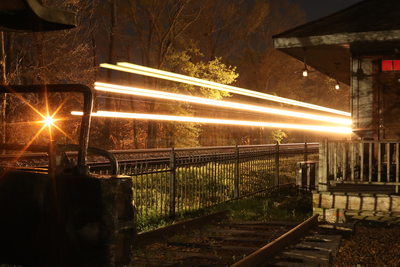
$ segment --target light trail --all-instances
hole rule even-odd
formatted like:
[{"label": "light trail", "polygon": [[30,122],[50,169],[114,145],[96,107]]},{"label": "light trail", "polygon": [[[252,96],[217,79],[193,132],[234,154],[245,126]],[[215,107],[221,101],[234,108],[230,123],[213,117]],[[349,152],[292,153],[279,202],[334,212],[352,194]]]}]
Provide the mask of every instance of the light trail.
[{"label": "light trail", "polygon": [[228,92],[262,99],[286,104],[293,105],[340,115],[351,117],[350,113],[338,110],[320,106],[308,103],[272,95],[259,92],[237,87],[221,84],[214,82],[192,77],[156,69],[125,62],[118,62],[117,65],[110,64],[106,63],[100,64],[101,67],[111,69],[147,76],[157,78],[199,86]]},{"label": "light trail", "polygon": [[179,94],[171,93],[166,92],[132,87],[98,82],[95,82],[95,89],[99,91],[134,95],[155,98],[187,102],[206,105],[228,108],[271,114],[285,116],[314,120],[346,125],[351,125],[352,123],[351,119],[337,117],[325,116],[287,110],[281,109],[258,106],[233,102],[216,100]]},{"label": "light trail", "polygon": [[[348,127],[335,127],[329,126],[309,125],[278,123],[267,122],[247,121],[236,120],[218,119],[206,118],[192,117],[176,116],[153,114],[131,113],[118,112],[102,111],[97,111],[97,113],[92,113],[93,118],[94,117],[121,118],[126,119],[133,119],[156,120],[164,121],[187,122],[199,123],[220,124],[227,125],[250,126],[258,127],[281,128],[289,129],[306,130],[333,133],[346,134],[350,134],[352,131],[352,129]],[[76,111],[72,111],[71,114],[77,116],[82,116],[84,112]]]}]

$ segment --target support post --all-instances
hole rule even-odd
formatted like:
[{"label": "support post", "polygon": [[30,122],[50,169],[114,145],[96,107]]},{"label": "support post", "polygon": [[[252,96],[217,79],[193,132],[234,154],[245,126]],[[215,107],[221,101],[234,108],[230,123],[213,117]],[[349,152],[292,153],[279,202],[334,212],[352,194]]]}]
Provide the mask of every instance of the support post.
[{"label": "support post", "polygon": [[305,142],[304,145],[304,161],[307,162],[308,160],[308,151],[307,142]]},{"label": "support post", "polygon": [[235,160],[234,179],[234,199],[238,199],[240,196],[239,183],[240,185],[240,154],[239,147],[236,143],[235,152]]},{"label": "support post", "polygon": [[175,217],[176,197],[176,154],[174,148],[171,149],[170,160],[170,182],[169,195],[170,201],[169,206],[169,214],[170,218],[174,218]]},{"label": "support post", "polygon": [[280,146],[278,142],[277,141],[275,148],[275,176],[274,185],[277,187],[279,187],[279,182],[280,184],[279,177],[279,173],[280,163],[279,165],[280,157]]},{"label": "support post", "polygon": [[325,138],[325,140],[321,141],[319,145],[319,177],[318,182],[319,180],[318,190],[321,191],[328,191],[328,142]]}]

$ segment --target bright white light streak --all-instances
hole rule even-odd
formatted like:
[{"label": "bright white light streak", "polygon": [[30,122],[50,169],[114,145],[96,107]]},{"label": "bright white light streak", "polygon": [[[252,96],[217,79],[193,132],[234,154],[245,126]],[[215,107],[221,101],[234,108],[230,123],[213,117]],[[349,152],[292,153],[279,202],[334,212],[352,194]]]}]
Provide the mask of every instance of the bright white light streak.
[{"label": "bright white light streak", "polygon": [[55,119],[54,121],[53,117],[49,116],[46,116],[43,121],[43,122],[45,125],[45,126],[49,127],[53,125],[54,125]]},{"label": "bright white light streak", "polygon": [[[218,119],[207,118],[191,117],[176,116],[153,114],[131,113],[118,112],[102,111],[97,111],[97,113],[92,113],[93,118],[94,117],[121,118],[126,119],[138,119],[151,120],[168,121],[183,122],[202,123],[215,124],[232,125],[243,126],[264,127],[286,129],[290,129],[305,130],[323,132],[343,134],[350,134],[352,131],[352,129],[347,127],[333,127],[329,126],[309,125],[278,123],[267,122],[247,121],[236,120]],[[77,116],[82,116],[83,112],[76,111],[72,111],[71,114]]]},{"label": "bright white light streak", "polygon": [[98,82],[95,82],[95,89],[99,91],[135,95],[163,99],[179,101],[222,107],[263,113],[307,119],[327,122],[346,125],[352,125],[352,120],[345,118],[334,117],[328,116],[324,116],[306,113],[287,110],[252,105],[226,101],[222,101],[198,97],[153,90],[118,85]]},{"label": "bright white light streak", "polygon": [[239,94],[262,99],[292,105],[299,106],[307,108],[336,114],[346,116],[351,116],[350,113],[338,110],[320,106],[308,103],[272,95],[259,92],[237,87],[221,84],[214,82],[183,75],[151,68],[129,63],[125,62],[118,62],[117,65],[110,64],[104,63],[99,65],[102,67],[136,74],[157,78],[199,86]]}]

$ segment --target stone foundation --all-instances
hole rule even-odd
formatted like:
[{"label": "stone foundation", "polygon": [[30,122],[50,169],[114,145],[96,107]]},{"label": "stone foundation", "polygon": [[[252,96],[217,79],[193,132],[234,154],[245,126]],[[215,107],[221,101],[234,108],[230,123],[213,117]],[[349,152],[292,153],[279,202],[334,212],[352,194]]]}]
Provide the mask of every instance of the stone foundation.
[{"label": "stone foundation", "polygon": [[375,217],[383,219],[391,219],[395,220],[400,219],[400,196],[392,194],[380,194],[362,193],[340,192],[313,192],[313,214],[320,214],[320,220],[330,222],[344,222],[351,217]]}]

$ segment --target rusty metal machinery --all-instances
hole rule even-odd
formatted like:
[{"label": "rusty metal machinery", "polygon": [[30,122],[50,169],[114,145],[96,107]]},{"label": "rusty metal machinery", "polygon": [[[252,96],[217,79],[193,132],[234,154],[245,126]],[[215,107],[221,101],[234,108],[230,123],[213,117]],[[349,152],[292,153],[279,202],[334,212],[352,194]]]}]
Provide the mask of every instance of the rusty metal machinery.
[{"label": "rusty metal machinery", "polygon": [[[129,265],[134,232],[134,212],[132,204],[132,182],[130,177],[118,175],[118,162],[112,154],[104,150],[88,147],[93,95],[92,90],[86,86],[75,84],[47,84],[45,85],[14,85],[0,86],[0,93],[40,93],[46,88],[48,93],[56,92],[67,93],[74,92],[82,93],[84,97],[83,107],[84,115],[81,121],[79,143],[62,145],[49,139],[49,146],[31,146],[27,148],[19,144],[1,144],[0,149],[17,151],[23,148],[30,151],[47,153],[49,161],[48,168],[28,168],[0,167],[0,263],[27,266],[100,266],[109,267]],[[36,0],[15,0],[11,1],[0,1],[0,31],[44,31],[68,29],[76,25],[75,13],[44,7]],[[105,157],[110,161],[112,168],[110,175],[96,175],[90,173],[86,160],[88,152]],[[67,151],[78,151],[78,158],[76,164],[72,164],[67,157]]]},{"label": "rusty metal machinery", "polygon": [[[31,145],[27,150],[33,152],[44,152],[48,154],[49,161],[48,168],[0,168],[0,212],[2,219],[0,223],[0,263],[18,264],[26,266],[121,266],[129,263],[133,238],[135,233],[134,222],[134,213],[132,203],[132,183],[130,177],[124,176],[118,176],[118,162],[114,155],[104,150],[88,147],[89,139],[90,118],[93,102],[92,91],[88,87],[81,85],[33,85],[31,86],[14,86],[0,87],[0,92],[10,91],[14,93],[41,92],[45,86],[48,92],[81,92],[84,97],[83,109],[85,114],[82,119],[81,126],[79,144],[68,144],[62,145],[51,141],[48,146]],[[90,173],[86,161],[88,153],[106,157],[110,163],[111,168],[110,175],[96,175]],[[2,144],[0,149],[18,151],[25,147],[24,145],[10,144]],[[78,151],[78,158],[75,166],[70,162],[66,153],[70,151]]]}]

